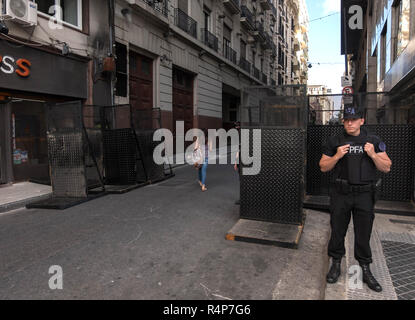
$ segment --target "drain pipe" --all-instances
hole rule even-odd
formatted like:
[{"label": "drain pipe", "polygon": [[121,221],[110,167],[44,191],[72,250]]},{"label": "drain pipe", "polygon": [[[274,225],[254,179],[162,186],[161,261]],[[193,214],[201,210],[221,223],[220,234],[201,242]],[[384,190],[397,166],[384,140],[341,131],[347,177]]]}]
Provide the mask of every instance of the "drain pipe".
[{"label": "drain pipe", "polygon": [[[115,18],[114,20],[115,12],[115,0],[108,0],[108,4],[109,32],[109,56],[111,57],[115,57]],[[111,78],[111,102],[114,107],[115,103],[115,94],[114,92],[115,88],[114,79],[114,75],[112,75]]]}]

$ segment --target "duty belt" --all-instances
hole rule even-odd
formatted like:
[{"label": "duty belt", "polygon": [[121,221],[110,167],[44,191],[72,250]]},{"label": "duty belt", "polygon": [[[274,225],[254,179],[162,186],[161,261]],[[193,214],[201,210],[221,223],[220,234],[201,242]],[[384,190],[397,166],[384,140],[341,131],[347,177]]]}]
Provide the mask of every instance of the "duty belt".
[{"label": "duty belt", "polygon": [[374,184],[358,185],[353,185],[349,184],[347,180],[340,179],[336,179],[336,185],[341,188],[342,192],[364,192],[375,191],[376,186]]}]

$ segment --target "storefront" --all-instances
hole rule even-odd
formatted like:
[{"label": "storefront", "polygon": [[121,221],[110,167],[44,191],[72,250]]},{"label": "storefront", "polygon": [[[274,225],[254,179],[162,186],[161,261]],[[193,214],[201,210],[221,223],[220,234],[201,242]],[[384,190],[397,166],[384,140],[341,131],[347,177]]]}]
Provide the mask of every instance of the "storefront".
[{"label": "storefront", "polygon": [[49,174],[49,164],[46,135],[47,131],[47,123],[46,104],[78,100],[84,101],[88,96],[87,85],[88,60],[80,57],[64,56],[35,48],[13,43],[0,39],[0,184],[31,180],[47,181]]}]

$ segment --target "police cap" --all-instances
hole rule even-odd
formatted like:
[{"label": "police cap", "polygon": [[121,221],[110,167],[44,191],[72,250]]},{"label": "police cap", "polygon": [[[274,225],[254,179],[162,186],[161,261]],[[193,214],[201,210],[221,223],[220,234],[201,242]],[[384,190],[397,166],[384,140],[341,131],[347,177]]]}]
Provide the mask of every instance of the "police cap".
[{"label": "police cap", "polygon": [[364,115],[363,110],[360,109],[360,108],[353,106],[345,106],[344,109],[343,115],[343,119],[360,119],[364,118]]}]

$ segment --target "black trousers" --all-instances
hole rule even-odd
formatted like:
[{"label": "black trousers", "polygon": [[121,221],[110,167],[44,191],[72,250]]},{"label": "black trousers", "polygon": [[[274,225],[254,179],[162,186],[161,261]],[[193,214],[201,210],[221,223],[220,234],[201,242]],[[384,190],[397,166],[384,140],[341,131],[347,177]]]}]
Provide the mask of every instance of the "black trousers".
[{"label": "black trousers", "polygon": [[354,233],[355,237],[354,250],[355,259],[361,264],[368,264],[372,263],[372,255],[370,245],[370,240],[374,219],[374,195],[373,191],[364,192],[360,193],[356,192],[352,192],[345,194],[340,192],[333,186],[330,191],[331,230],[331,236],[328,247],[328,255],[335,259],[341,259],[345,254],[345,238],[352,214],[353,216]]}]

